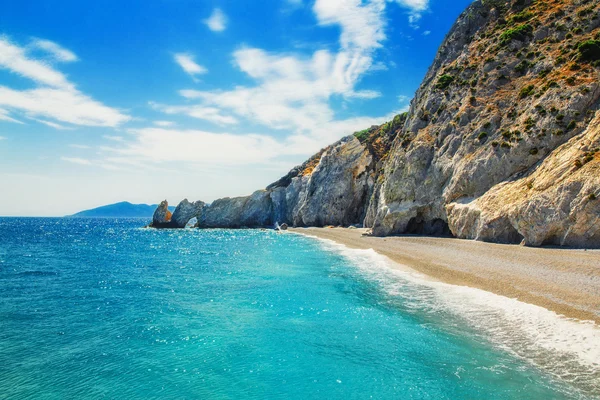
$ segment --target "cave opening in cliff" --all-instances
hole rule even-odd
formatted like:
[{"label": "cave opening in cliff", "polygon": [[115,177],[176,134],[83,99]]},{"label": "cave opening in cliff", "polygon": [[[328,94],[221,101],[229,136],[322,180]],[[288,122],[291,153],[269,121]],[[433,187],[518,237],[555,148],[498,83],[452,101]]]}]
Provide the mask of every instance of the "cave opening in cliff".
[{"label": "cave opening in cliff", "polygon": [[447,222],[441,219],[426,220],[420,212],[417,216],[410,219],[405,232],[407,234],[421,235],[443,237],[454,237]]},{"label": "cave opening in cliff", "polygon": [[501,242],[505,242],[508,244],[519,244],[524,240],[524,236],[520,234],[516,228],[509,223],[506,228],[506,232],[505,239],[503,240],[498,240]]}]

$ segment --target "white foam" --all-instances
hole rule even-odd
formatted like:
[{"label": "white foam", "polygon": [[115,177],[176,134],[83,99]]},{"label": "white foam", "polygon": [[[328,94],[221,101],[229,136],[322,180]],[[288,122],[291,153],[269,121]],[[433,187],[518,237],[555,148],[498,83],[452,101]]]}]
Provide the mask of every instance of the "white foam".
[{"label": "white foam", "polygon": [[402,297],[406,302],[408,307],[419,311],[445,316],[449,314],[459,323],[463,321],[472,329],[498,347],[520,358],[524,359],[560,379],[572,383],[586,393],[600,394],[600,327],[591,321],[581,321],[564,317],[544,308],[475,288],[449,284],[434,280],[407,267],[401,266],[388,258],[371,250],[351,249],[330,240],[318,238],[327,250],[332,250],[344,256],[366,276],[370,279],[376,280],[389,295]]}]

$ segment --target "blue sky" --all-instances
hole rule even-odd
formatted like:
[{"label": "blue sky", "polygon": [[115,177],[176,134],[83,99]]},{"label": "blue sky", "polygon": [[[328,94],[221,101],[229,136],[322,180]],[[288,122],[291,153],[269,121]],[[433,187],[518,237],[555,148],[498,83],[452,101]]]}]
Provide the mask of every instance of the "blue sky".
[{"label": "blue sky", "polygon": [[351,133],[386,121],[407,107],[445,35],[469,1],[417,0],[159,0],[141,1],[105,0],[100,2],[23,0],[3,3],[0,15],[0,174],[4,189],[0,199],[0,215],[66,215],[83,209],[123,200],[139,203],[155,203],[167,197],[172,205],[183,199],[211,201],[218,197],[245,195],[272,182],[319,149]]}]

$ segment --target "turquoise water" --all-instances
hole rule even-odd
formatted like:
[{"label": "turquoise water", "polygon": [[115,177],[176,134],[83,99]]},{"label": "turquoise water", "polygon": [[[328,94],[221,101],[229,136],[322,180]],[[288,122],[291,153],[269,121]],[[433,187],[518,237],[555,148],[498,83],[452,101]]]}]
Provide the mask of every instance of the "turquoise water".
[{"label": "turquoise water", "polygon": [[536,399],[593,398],[594,384],[567,383],[540,362],[527,361],[527,354],[493,342],[494,338],[450,310],[436,306],[435,293],[392,273],[378,273],[369,265],[379,262],[368,253],[353,254],[304,236],[256,230],[243,231],[211,230],[162,231],[138,229],[145,221],[129,220],[0,219],[0,399],[90,399],[107,398],[130,399],[308,399]]}]

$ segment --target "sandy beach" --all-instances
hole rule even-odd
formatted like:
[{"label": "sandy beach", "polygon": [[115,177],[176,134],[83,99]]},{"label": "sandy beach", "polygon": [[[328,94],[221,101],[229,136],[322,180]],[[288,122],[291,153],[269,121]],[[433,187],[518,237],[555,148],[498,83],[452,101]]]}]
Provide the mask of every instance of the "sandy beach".
[{"label": "sandy beach", "polygon": [[532,248],[515,245],[506,245],[456,239],[409,236],[388,237],[382,238],[363,236],[366,230],[339,228],[295,228],[290,231],[331,240],[351,248],[362,249],[372,249],[397,263],[399,268],[408,267],[432,278],[451,284],[470,286],[543,307],[565,316],[582,320],[592,320],[600,325],[600,251],[550,248]]}]

